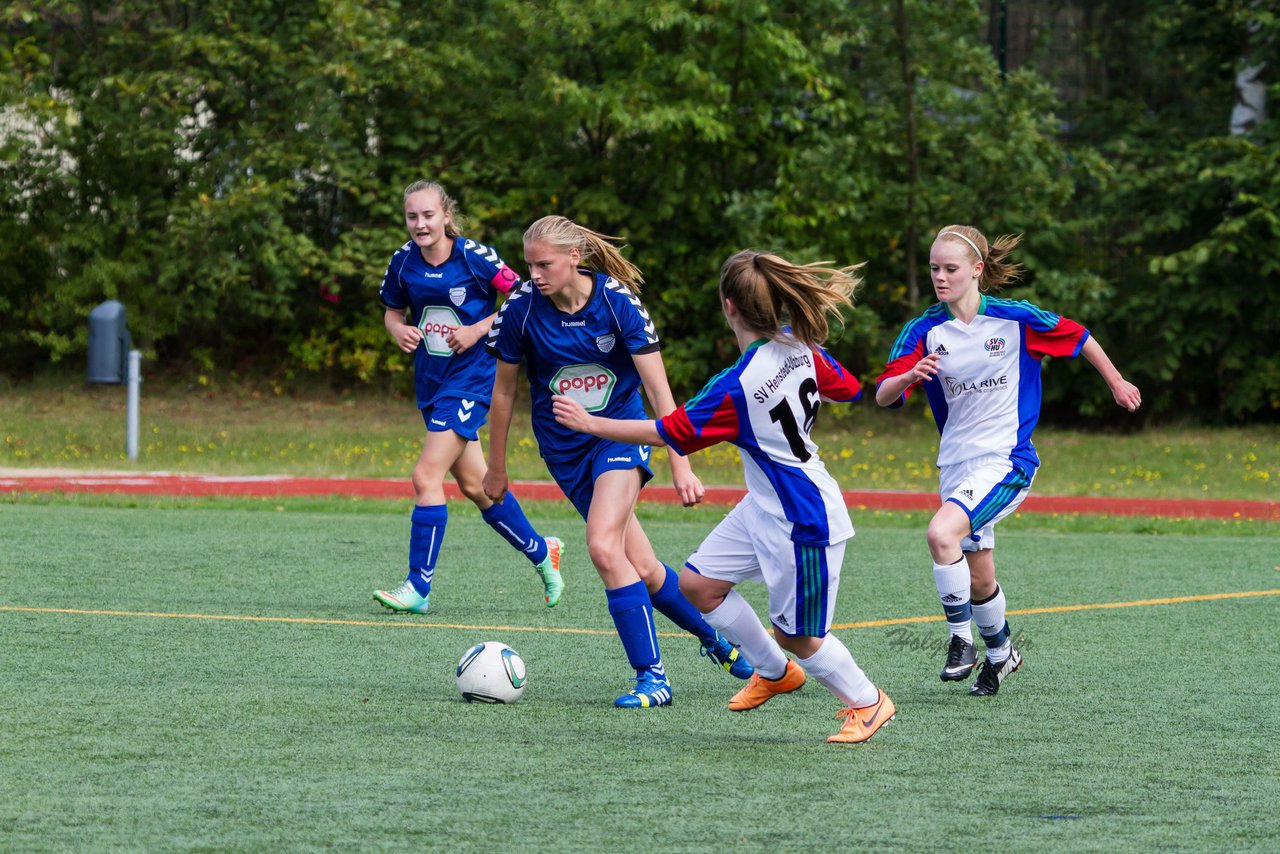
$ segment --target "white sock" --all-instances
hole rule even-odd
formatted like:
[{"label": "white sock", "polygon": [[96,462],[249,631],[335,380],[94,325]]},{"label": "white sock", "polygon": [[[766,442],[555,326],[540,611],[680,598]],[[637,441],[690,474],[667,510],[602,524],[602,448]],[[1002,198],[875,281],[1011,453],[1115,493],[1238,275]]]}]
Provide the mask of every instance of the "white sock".
[{"label": "white sock", "polygon": [[1006,660],[1010,655],[1011,647],[1006,618],[1006,599],[1002,588],[998,584],[996,592],[989,600],[972,606],[974,620],[987,646],[987,658],[993,663],[998,664]]},{"label": "white sock", "polygon": [[856,708],[861,708],[875,704],[880,696],[878,690],[857,664],[847,647],[833,634],[827,634],[817,652],[807,659],[800,659],[799,663],[807,673],[815,677],[843,702],[847,705]]},{"label": "white sock", "polygon": [[730,590],[723,602],[712,611],[703,615],[707,622],[728,640],[739,647],[741,653],[762,677],[773,680],[781,678],[785,673],[787,661],[786,655],[744,598],[735,590]]},{"label": "white sock", "polygon": [[933,571],[936,587],[945,612],[952,635],[960,636],[972,645],[973,641],[969,615],[971,608],[970,575],[967,563],[963,556],[958,562],[949,565],[933,564]]}]

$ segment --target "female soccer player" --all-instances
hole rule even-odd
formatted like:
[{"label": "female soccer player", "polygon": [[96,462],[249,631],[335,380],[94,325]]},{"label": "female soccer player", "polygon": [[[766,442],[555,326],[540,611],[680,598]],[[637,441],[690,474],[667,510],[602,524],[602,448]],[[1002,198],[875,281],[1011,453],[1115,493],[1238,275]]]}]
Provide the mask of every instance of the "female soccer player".
[{"label": "female soccer player", "polygon": [[986,648],[986,657],[970,695],[996,695],[1003,680],[1021,666],[1023,658],[1010,639],[1004,592],[994,576],[994,525],[1023,503],[1040,462],[1030,437],[1039,417],[1041,401],[1040,359],[1045,356],[1085,356],[1106,381],[1117,404],[1133,413],[1142,402],[1138,388],[1124,379],[1094,338],[1080,324],[1029,304],[985,295],[1020,276],[1021,266],[1007,258],[1021,236],[1004,236],[991,245],[980,231],[968,225],[948,225],[939,232],[930,251],[930,270],[938,303],[906,324],[893,346],[886,369],[877,381],[876,400],[881,406],[900,407],[911,390],[923,383],[941,437],[938,458],[941,504],[926,530],[935,582],[952,633],[941,677],[944,681],[965,681],[978,663],[969,622],[976,622]]},{"label": "female soccer player", "polygon": [[427,613],[430,589],[447,522],[444,483],[446,472],[452,473],[462,493],[478,506],[485,521],[532,562],[543,582],[545,605],[555,607],[564,589],[560,568],[564,544],[555,537],[541,537],[532,527],[513,494],[498,503],[484,494],[485,461],[476,436],[486,419],[494,373],[493,360],[475,344],[487,334],[495,316],[496,294],[509,292],[519,279],[493,249],[462,237],[455,221],[456,205],[439,184],[419,180],[406,188],[403,195],[405,221],[410,239],[391,257],[379,293],[385,307],[385,328],[401,350],[414,355],[417,402],[427,429],[422,452],[411,476],[416,498],[411,520],[408,578],[398,589],[374,591],[374,599],[394,611]]},{"label": "female soccer player", "polygon": [[[853,401],[861,395],[858,381],[820,346],[829,333],[827,315],[848,304],[858,283],[855,269],[793,264],[776,255],[747,250],[730,257],[722,267],[719,292],[723,314],[742,352],[736,363],[713,377],[690,402],[657,420],[618,420],[591,414],[573,396],[557,396],[552,407],[560,424],[611,440],[667,445],[681,456],[726,440],[740,447],[748,493],[689,558],[679,585],[711,624],[741,649],[755,667],[755,675],[727,704],[732,711],[757,708],[773,696],[799,689],[810,672],[844,703],[842,727],[828,742],[864,742],[896,714],[893,701],[867,678],[843,643],[830,632],[846,541],[855,534],[839,488],[825,468],[809,432],[822,401]],[[734,586],[744,580],[763,582],[768,590],[773,637]],[[800,658],[798,663],[787,658],[784,650]]]},{"label": "female soccer player", "polygon": [[[670,704],[672,690],[662,663],[652,614],[655,608],[701,641],[703,653],[734,676],[745,679],[753,673],[746,659],[711,627],[680,592],[679,575],[659,560],[633,511],[642,485],[653,476],[648,464],[651,449],[644,444],[605,441],[576,433],[556,423],[550,404],[553,393],[573,395],[592,411],[624,417],[644,417],[639,388],[642,382],[653,408],[663,415],[674,408],[655,329],[637,294],[643,280],[641,271],[623,257],[611,239],[557,215],[537,220],[524,234],[524,250],[531,278],[509,296],[490,332],[487,347],[499,359],[494,387],[486,494],[497,501],[507,491],[506,446],[520,361],[524,360],[530,384],[533,428],[547,469],[586,522],[587,547],[605,587],[608,608],[636,678],[635,688],[614,700],[618,707],[645,708]],[[699,502],[705,490],[685,459],[671,459],[674,485],[686,507]]]}]

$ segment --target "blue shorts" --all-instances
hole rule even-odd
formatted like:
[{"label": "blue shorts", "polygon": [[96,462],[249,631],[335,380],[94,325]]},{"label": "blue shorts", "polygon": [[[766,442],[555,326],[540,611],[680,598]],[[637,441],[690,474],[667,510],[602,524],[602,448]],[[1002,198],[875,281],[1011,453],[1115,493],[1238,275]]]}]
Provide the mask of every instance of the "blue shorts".
[{"label": "blue shorts", "polygon": [[642,487],[654,476],[648,464],[652,448],[646,445],[625,444],[596,438],[576,458],[560,461],[544,460],[550,474],[583,518],[587,518],[594,492],[594,483],[599,476],[608,471],[640,469]]},{"label": "blue shorts", "polygon": [[474,441],[478,439],[478,430],[487,422],[488,405],[480,401],[474,401],[457,397],[440,397],[431,405],[420,409],[427,431],[432,432],[452,431],[467,440]]}]

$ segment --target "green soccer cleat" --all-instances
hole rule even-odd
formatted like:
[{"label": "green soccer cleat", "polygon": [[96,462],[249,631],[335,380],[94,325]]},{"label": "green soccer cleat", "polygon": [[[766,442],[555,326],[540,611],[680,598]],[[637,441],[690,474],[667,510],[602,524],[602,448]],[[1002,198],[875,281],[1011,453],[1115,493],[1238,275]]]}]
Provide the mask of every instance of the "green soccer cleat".
[{"label": "green soccer cleat", "polygon": [[420,595],[410,582],[407,581],[399,587],[391,591],[379,590],[374,591],[373,598],[385,607],[391,610],[410,613],[424,614],[428,612],[429,594],[425,596]]},{"label": "green soccer cleat", "polygon": [[562,559],[565,549],[563,541],[555,537],[545,537],[548,552],[546,558],[534,568],[543,580],[545,601],[548,608],[555,607],[560,600],[564,587],[564,583],[560,570]]}]

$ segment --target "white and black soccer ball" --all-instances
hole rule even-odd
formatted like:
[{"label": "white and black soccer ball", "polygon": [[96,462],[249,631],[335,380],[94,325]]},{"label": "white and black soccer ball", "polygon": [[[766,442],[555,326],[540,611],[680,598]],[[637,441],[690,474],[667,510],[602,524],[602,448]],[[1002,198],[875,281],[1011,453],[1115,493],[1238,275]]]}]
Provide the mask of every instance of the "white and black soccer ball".
[{"label": "white and black soccer ball", "polygon": [[524,692],[527,679],[525,663],[518,653],[503,643],[490,641],[476,644],[466,651],[457,665],[457,687],[464,700],[471,702],[510,704],[518,701]]}]

